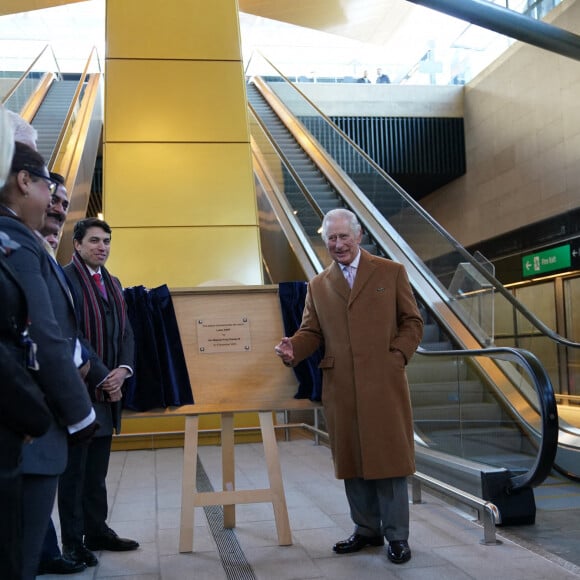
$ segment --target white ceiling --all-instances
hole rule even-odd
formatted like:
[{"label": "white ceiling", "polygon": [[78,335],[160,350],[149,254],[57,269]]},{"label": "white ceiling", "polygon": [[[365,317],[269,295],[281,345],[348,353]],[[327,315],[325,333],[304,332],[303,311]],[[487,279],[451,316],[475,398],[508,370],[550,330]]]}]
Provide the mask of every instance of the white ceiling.
[{"label": "white ceiling", "polygon": [[[378,66],[396,82],[401,81],[419,62],[429,49],[433,50],[434,66],[417,71],[411,81],[421,85],[434,81],[445,84],[453,74],[462,68],[465,57],[474,55],[474,50],[450,49],[463,33],[463,42],[473,43],[476,39],[466,40],[467,35],[477,33],[477,41],[487,44],[497,36],[453,18],[402,0],[240,0],[240,22],[244,57],[247,61],[253,49],[259,48],[287,75],[358,76],[367,68],[372,79]],[[81,70],[92,46],[96,44],[103,59],[105,46],[104,31],[105,0],[91,0],[25,13],[0,16],[0,70],[23,70],[46,43],[50,43],[63,71]],[[308,24],[308,29],[297,24]]]}]

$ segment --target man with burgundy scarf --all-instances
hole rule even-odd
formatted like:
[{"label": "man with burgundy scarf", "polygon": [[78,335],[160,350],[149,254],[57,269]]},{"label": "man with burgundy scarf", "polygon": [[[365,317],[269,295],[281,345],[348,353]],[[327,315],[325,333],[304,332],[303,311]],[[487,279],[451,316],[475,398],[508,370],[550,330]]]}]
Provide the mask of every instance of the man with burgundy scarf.
[{"label": "man with burgundy scarf", "polygon": [[127,315],[122,287],[119,280],[110,274],[104,267],[110,252],[111,228],[105,221],[94,218],[87,218],[76,223],[73,234],[74,254],[72,260],[64,269],[69,280],[82,332],[94,350],[109,370],[109,374],[90,394],[100,427],[90,444],[69,449],[69,462],[66,470],[60,478],[58,500],[63,552],[67,558],[82,561],[87,550],[127,551],[136,549],[140,546],[136,541],[119,537],[106,523],[108,508],[106,482],[113,431],[120,432],[122,388],[124,381],[133,374],[134,348],[133,334]]}]

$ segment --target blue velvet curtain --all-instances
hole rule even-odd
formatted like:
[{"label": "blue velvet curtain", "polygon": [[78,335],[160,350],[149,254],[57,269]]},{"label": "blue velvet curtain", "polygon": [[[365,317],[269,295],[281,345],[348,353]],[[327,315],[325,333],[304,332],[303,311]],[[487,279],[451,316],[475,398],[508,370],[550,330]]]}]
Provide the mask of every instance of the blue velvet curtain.
[{"label": "blue velvet curtain", "polygon": [[172,300],[168,287],[165,285],[149,290],[142,286],[126,288],[124,292],[129,317],[135,336],[135,373],[126,383],[126,392],[123,400],[125,408],[137,411],[145,411],[160,407],[177,406],[193,403],[193,396]]},{"label": "blue velvet curtain", "polygon": [[[307,282],[284,282],[279,284],[279,293],[284,329],[286,336],[292,336],[299,327],[301,322],[307,289]],[[309,399],[313,401],[320,401],[322,392],[322,373],[318,366],[324,355],[322,347],[319,350],[293,368],[295,374],[299,382],[298,390],[294,397],[298,399]]]}]

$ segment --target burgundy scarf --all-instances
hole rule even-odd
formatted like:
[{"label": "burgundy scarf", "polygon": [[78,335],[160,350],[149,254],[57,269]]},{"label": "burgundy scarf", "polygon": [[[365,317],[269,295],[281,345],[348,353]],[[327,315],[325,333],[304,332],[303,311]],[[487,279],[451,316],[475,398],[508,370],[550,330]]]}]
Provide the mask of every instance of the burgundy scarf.
[{"label": "burgundy scarf", "polygon": [[82,304],[81,329],[84,335],[90,343],[101,360],[106,361],[114,360],[114,366],[117,365],[117,354],[120,350],[125,330],[126,312],[126,307],[122,291],[119,284],[113,279],[105,268],[101,267],[101,276],[107,292],[109,303],[115,310],[115,315],[120,323],[120,329],[117,348],[114,353],[107,352],[106,327],[106,318],[104,308],[104,299],[101,294],[87,267],[75,251],[72,260],[81,283],[82,295]]}]

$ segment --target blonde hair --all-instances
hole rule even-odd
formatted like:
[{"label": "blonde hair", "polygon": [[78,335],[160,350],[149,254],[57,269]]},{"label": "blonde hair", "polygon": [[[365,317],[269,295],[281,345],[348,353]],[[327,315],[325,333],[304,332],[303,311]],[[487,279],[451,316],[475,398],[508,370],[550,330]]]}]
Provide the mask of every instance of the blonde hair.
[{"label": "blonde hair", "polygon": [[0,105],[0,188],[3,187],[10,171],[14,150],[15,143],[12,125],[6,110],[3,106]]}]

